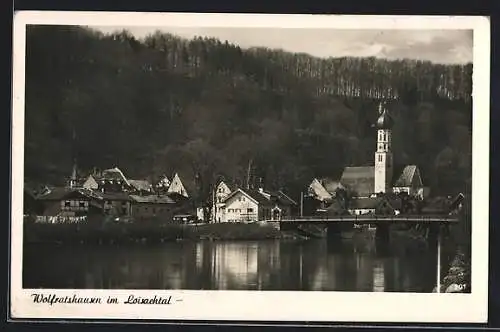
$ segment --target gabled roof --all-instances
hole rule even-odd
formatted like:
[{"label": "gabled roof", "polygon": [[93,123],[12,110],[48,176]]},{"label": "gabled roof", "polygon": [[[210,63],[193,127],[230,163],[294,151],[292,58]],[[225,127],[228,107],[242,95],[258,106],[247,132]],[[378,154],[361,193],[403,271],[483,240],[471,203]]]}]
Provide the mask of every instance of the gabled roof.
[{"label": "gabled roof", "polygon": [[170,193],[177,193],[184,196],[189,197],[191,193],[190,193],[188,187],[187,189],[184,183],[184,182],[181,178],[177,172],[173,177],[167,192]]},{"label": "gabled roof", "polygon": [[333,194],[334,194],[336,190],[340,187],[342,187],[341,183],[337,180],[332,179],[332,178],[327,177],[319,180],[322,185],[328,193]]},{"label": "gabled roof", "polygon": [[340,183],[346,188],[357,193],[358,196],[368,196],[374,192],[374,166],[359,166],[357,167],[347,167],[345,168],[341,178]]},{"label": "gabled roof", "polygon": [[394,182],[394,186],[397,187],[409,187],[414,185],[421,186],[423,185],[419,170],[417,166],[415,165],[408,165],[402,170],[401,174],[398,179]]},{"label": "gabled roof", "polygon": [[170,198],[169,196],[165,195],[160,195],[162,196],[156,195],[141,196],[135,195],[130,195],[130,198],[134,201],[138,203],[160,204],[175,204],[175,201]]},{"label": "gabled roof", "polygon": [[237,189],[238,187],[238,186],[231,182],[227,180],[221,180],[217,182],[216,188],[217,188],[223,183],[228,187],[230,191],[233,191]]},{"label": "gabled roof", "polygon": [[332,195],[327,191],[318,179],[314,178],[308,188],[308,194],[313,197],[321,201],[328,200],[332,199]]},{"label": "gabled roof", "polygon": [[278,196],[280,200],[280,203],[285,204],[293,205],[297,205],[297,202],[291,198],[282,191],[281,190],[277,192]]},{"label": "gabled roof", "polygon": [[224,200],[224,202],[226,202],[233,197],[239,194],[245,196],[249,198],[258,204],[263,204],[261,205],[270,204],[270,200],[257,190],[243,190],[240,188],[238,188],[227,196]]},{"label": "gabled roof", "polygon": [[150,182],[146,180],[134,180],[130,179],[128,180],[131,186],[137,190],[142,191],[150,191],[152,190],[152,186]]},{"label": "gabled roof", "polygon": [[112,168],[104,170],[99,177],[96,177],[100,180],[112,180],[116,181],[119,180],[130,186],[130,184],[127,179],[124,175],[122,171],[117,167]]}]

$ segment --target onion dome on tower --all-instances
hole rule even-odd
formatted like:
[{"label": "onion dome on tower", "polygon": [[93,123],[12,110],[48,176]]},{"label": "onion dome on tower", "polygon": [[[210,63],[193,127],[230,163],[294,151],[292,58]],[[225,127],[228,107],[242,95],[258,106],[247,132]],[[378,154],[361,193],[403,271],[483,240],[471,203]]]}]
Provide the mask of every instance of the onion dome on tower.
[{"label": "onion dome on tower", "polygon": [[376,122],[376,127],[379,129],[392,129],[394,122],[393,118],[390,115],[387,110],[383,105],[381,102],[379,105],[379,116]]}]

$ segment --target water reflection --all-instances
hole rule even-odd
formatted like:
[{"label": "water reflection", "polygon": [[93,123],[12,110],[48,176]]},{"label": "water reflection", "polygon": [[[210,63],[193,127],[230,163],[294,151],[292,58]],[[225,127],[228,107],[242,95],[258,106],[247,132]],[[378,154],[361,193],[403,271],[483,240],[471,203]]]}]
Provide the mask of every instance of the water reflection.
[{"label": "water reflection", "polygon": [[270,241],[244,242],[181,242],[155,246],[130,246],[122,247],[100,246],[79,246],[67,247],[26,245],[24,259],[23,280],[25,288],[80,288],[103,289],[197,289],[252,290],[293,290],[316,291],[324,290],[385,292],[389,291],[430,292],[433,287],[435,272],[429,252],[421,251],[411,253],[404,251],[381,255],[376,253],[372,241],[349,240],[333,245],[325,240],[312,240],[301,243]]}]

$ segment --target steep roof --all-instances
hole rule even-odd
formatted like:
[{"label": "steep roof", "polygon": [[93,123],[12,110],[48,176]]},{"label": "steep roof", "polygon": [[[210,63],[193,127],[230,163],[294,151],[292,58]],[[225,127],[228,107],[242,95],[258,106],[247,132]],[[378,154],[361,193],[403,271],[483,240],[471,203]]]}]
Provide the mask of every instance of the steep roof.
[{"label": "steep roof", "polygon": [[160,195],[162,196],[156,195],[141,196],[137,195],[130,195],[130,198],[134,201],[138,203],[160,204],[175,204],[175,201],[168,196],[166,195]]},{"label": "steep roof", "polygon": [[278,197],[280,201],[280,203],[285,204],[293,205],[297,205],[297,202],[282,191],[281,190],[277,192]]},{"label": "steep roof", "polygon": [[168,193],[176,193],[186,197],[189,197],[188,189],[185,186],[183,181],[179,175],[178,173],[175,173],[168,189]]},{"label": "steep roof", "polygon": [[408,165],[406,166],[405,166],[401,173],[401,174],[398,179],[394,182],[394,186],[399,187],[409,187],[413,185],[423,186],[422,181],[418,167],[415,165]]},{"label": "steep roof", "polygon": [[237,189],[238,187],[237,185],[228,180],[222,179],[218,181],[216,187],[217,188],[223,183],[228,187],[230,191],[233,191]]},{"label": "steep roof", "polygon": [[250,198],[259,204],[265,205],[271,203],[271,201],[265,196],[260,192],[257,190],[249,189],[251,190],[244,190],[240,188],[238,188],[227,196],[224,200],[224,202],[226,202],[233,197],[239,194],[244,195]]},{"label": "steep roof", "polygon": [[152,186],[150,182],[146,180],[134,180],[130,179],[128,180],[131,186],[137,190],[142,191],[148,191],[152,190]]},{"label": "steep roof", "polygon": [[329,177],[327,177],[319,180],[322,185],[326,190],[328,193],[333,194],[338,188],[342,186],[340,182]]},{"label": "steep roof", "polygon": [[318,179],[314,178],[308,188],[308,194],[313,197],[321,201],[328,200],[332,199],[332,195],[327,191]]},{"label": "steep roof", "polygon": [[368,196],[374,192],[374,166],[358,166],[354,167],[346,167],[339,182],[348,189],[354,191],[359,196]]},{"label": "steep roof", "polygon": [[114,168],[103,170],[99,178],[101,181],[102,179],[107,180],[113,180],[117,181],[118,180],[122,181],[128,185],[130,185],[130,184],[127,179],[123,173],[118,167],[114,167]]}]

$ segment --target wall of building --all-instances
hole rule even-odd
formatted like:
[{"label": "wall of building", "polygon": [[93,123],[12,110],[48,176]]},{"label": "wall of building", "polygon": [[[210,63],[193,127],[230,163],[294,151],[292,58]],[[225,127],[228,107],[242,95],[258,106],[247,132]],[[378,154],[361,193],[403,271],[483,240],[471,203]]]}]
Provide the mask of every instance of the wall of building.
[{"label": "wall of building", "polygon": [[131,215],[134,217],[140,217],[138,218],[145,217],[143,218],[152,217],[163,217],[167,218],[172,217],[172,207],[168,204],[143,203],[133,203],[131,206]]},{"label": "wall of building", "polygon": [[238,194],[226,201],[226,205],[224,217],[226,218],[220,222],[248,222],[257,221],[259,218],[259,208],[258,204],[246,196],[241,194]]},{"label": "wall of building", "polygon": [[67,199],[69,200],[45,201],[41,202],[43,208],[42,215],[53,216],[61,214],[72,215],[86,215],[92,212],[95,212],[95,209],[91,209],[90,204],[88,200],[78,199]]},{"label": "wall of building", "polygon": [[109,215],[124,216],[129,216],[131,213],[131,203],[127,201],[117,200],[108,200],[104,202],[104,208],[103,206],[104,213]]}]

